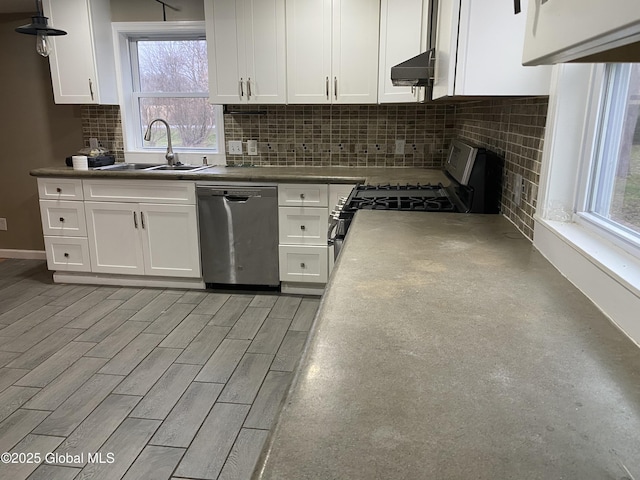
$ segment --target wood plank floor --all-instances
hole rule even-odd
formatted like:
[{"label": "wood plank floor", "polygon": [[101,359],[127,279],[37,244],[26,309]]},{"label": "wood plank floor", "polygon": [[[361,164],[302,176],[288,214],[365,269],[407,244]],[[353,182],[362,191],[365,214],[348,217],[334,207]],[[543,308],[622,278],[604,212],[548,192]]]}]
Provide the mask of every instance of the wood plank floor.
[{"label": "wood plank floor", "polygon": [[10,259],[0,261],[0,452],[11,452],[15,463],[0,462],[0,479],[22,480],[123,479],[174,479],[249,480],[288,389],[319,304],[318,298],[259,294],[255,295],[173,290],[61,285],[54,285],[43,261]]}]

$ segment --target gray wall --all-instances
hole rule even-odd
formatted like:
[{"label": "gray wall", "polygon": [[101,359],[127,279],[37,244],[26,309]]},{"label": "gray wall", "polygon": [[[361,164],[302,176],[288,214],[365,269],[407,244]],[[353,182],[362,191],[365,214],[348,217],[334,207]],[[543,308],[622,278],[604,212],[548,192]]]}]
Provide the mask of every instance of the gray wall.
[{"label": "gray wall", "polygon": [[63,165],[65,157],[75,152],[82,147],[82,134],[80,106],[54,105],[48,60],[39,56],[35,51],[35,37],[16,33],[15,27],[30,23],[30,14],[1,14],[0,22],[0,63],[3,67],[0,83],[0,103],[2,110],[0,117],[0,216],[7,219],[8,231],[0,231],[0,249],[44,250],[35,178],[28,174],[34,168]]}]

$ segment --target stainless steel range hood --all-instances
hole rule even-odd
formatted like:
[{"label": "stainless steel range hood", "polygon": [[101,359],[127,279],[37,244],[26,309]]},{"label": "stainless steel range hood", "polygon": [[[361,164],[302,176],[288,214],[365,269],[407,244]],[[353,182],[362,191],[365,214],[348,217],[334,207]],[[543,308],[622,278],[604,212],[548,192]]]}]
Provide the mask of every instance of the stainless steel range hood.
[{"label": "stainless steel range hood", "polygon": [[434,73],[434,49],[430,49],[425,52],[414,57],[391,68],[391,81],[394,86],[413,86],[417,87],[422,86],[429,87],[433,85]]}]

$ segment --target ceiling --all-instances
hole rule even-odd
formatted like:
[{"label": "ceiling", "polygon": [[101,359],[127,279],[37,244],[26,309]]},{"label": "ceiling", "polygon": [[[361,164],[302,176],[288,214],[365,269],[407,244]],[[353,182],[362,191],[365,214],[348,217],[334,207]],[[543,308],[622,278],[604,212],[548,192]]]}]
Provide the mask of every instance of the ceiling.
[{"label": "ceiling", "polygon": [[36,12],[35,1],[33,0],[2,0],[0,3],[0,13],[5,13],[30,12]]}]

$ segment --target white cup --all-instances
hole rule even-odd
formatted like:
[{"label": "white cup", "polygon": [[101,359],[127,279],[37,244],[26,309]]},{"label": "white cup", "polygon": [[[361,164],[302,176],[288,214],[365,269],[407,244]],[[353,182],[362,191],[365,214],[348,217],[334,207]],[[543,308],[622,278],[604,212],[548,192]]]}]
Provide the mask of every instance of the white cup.
[{"label": "white cup", "polygon": [[75,170],[88,170],[88,160],[87,156],[79,155],[75,156],[72,156],[72,162],[74,171]]}]

